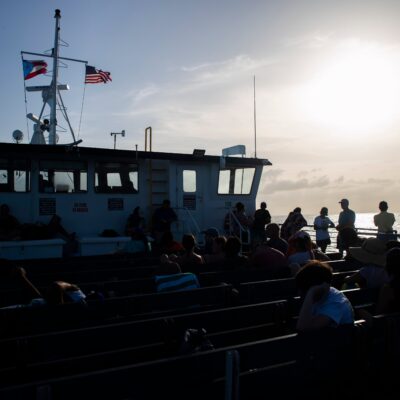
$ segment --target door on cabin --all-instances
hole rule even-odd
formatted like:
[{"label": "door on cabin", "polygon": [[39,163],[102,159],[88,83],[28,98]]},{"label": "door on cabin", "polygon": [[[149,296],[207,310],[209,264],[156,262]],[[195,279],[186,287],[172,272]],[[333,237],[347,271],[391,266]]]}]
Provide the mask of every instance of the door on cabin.
[{"label": "door on cabin", "polygon": [[203,193],[204,187],[203,183],[202,170],[200,167],[188,166],[178,166],[177,169],[176,192],[176,202],[179,218],[179,222],[181,225],[178,229],[184,233],[192,233],[199,239],[201,238],[200,231],[204,230],[203,221],[204,204]]}]

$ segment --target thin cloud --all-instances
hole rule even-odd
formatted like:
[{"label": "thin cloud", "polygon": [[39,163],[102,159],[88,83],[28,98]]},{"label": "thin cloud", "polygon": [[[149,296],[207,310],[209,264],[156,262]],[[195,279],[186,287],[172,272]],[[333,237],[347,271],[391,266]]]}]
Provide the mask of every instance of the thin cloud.
[{"label": "thin cloud", "polygon": [[285,47],[295,47],[305,49],[319,49],[324,47],[331,42],[333,38],[334,32],[326,33],[322,33],[317,31],[317,32],[307,34],[296,37],[287,38],[284,42]]},{"label": "thin cloud", "polygon": [[181,67],[181,70],[188,73],[186,85],[182,87],[181,92],[185,92],[198,89],[206,86],[219,85],[232,80],[237,80],[240,76],[251,75],[261,68],[264,68],[271,65],[277,61],[273,59],[267,58],[254,59],[246,55],[238,55],[236,57],[218,62],[208,62],[192,66],[185,66]]},{"label": "thin cloud", "polygon": [[264,186],[263,191],[267,192],[271,194],[278,192],[296,191],[300,189],[302,190],[306,189],[315,188],[324,188],[329,186],[331,182],[328,176],[324,175],[310,179],[306,178],[298,179],[300,178],[292,179],[279,179],[279,174],[273,175],[269,174],[264,177],[266,182]]},{"label": "thin cloud", "polygon": [[155,84],[151,83],[140,89],[134,91],[130,93],[130,98],[131,96],[133,103],[138,103],[147,98],[153,96],[158,93],[160,92],[160,88]]}]

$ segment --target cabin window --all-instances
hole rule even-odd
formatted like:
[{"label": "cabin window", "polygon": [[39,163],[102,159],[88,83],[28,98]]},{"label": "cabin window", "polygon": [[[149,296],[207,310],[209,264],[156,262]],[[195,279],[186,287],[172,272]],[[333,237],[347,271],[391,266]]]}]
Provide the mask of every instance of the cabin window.
[{"label": "cabin window", "polygon": [[28,160],[20,160],[16,159],[12,160],[4,159],[0,159],[0,192],[30,192],[30,164]]},{"label": "cabin window", "polygon": [[183,191],[186,193],[192,193],[196,192],[196,171],[194,170],[184,170],[183,173]]},{"label": "cabin window", "polygon": [[218,194],[226,194],[245,195],[250,194],[254,178],[255,168],[232,168],[230,169],[220,170],[218,188]]},{"label": "cabin window", "polygon": [[85,162],[77,161],[40,161],[39,184],[39,192],[44,193],[68,193],[87,192],[87,166]]},{"label": "cabin window", "polygon": [[100,162],[96,163],[95,172],[95,191],[98,193],[138,193],[138,168],[137,164],[125,163]]}]

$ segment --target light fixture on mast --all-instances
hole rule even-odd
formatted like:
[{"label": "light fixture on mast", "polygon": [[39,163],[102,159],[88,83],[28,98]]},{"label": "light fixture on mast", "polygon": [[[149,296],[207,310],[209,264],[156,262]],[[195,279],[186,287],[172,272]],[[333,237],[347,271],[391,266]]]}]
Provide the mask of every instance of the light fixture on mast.
[{"label": "light fixture on mast", "polygon": [[14,140],[18,144],[22,141],[24,136],[22,131],[18,130],[15,130],[12,135]]},{"label": "light fixture on mast", "polygon": [[114,136],[114,151],[116,148],[116,141],[117,135],[122,135],[120,136],[125,137],[125,130],[120,131],[122,132],[111,132],[110,135],[113,136]]}]

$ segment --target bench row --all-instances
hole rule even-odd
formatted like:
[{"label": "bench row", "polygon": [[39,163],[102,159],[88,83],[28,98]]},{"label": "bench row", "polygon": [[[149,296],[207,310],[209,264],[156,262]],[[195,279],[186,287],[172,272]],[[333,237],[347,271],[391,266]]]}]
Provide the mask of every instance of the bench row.
[{"label": "bench row", "polygon": [[[374,330],[370,330],[361,322],[351,329],[322,331],[315,335],[307,335],[301,336],[294,334],[220,348],[188,355],[82,373],[75,369],[75,375],[54,379],[45,379],[32,383],[10,387],[0,390],[1,399],[68,399],[72,398],[121,399],[187,398],[196,399],[220,399],[224,396],[228,399],[238,398],[253,399],[272,397],[310,399],[327,397],[326,391],[329,386],[329,398],[350,398],[344,395],[367,397],[372,385],[379,386],[390,372],[399,353],[394,354],[393,350],[397,344],[394,339],[387,340],[383,343],[381,339],[385,337],[398,339],[399,332],[392,326],[399,326],[399,316],[379,316]],[[374,366],[383,361],[380,367],[383,375],[375,375],[373,380],[366,380],[367,373],[375,372]]]}]

